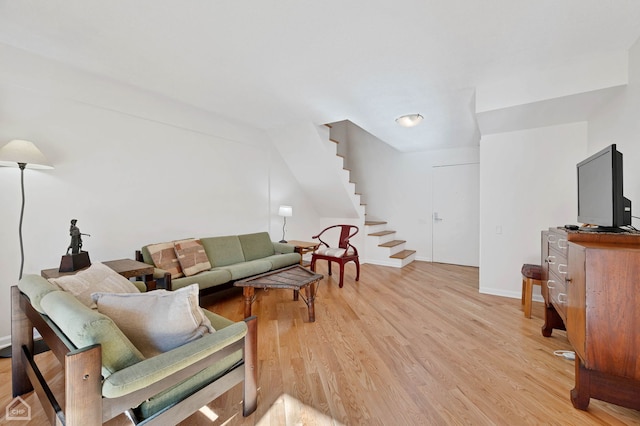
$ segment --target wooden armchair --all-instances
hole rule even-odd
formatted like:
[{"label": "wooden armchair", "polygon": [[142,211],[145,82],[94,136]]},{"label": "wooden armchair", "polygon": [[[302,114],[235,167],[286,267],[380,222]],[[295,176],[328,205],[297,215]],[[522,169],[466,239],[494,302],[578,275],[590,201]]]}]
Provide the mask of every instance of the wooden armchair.
[{"label": "wooden armchair", "polygon": [[[107,324],[108,320],[95,318],[99,314],[76,301],[66,292],[51,289],[49,282],[35,275],[26,275],[18,285],[11,288],[12,306],[12,393],[16,397],[35,390],[50,423],[69,425],[99,425],[125,412],[136,423],[165,425],[178,423],[239,383],[243,383],[243,415],[248,416],[257,408],[257,321],[255,317],[248,318],[243,322],[234,322],[205,311],[216,327],[216,332],[156,356],[133,362],[116,371],[111,371],[116,364],[122,364],[129,359],[114,355],[115,349],[130,348],[132,343],[119,337],[120,332]],[[34,356],[33,329],[37,329],[60,363],[63,385],[59,387],[57,379],[49,381],[42,374]],[[94,339],[95,343],[79,347],[71,342],[72,336],[77,336],[78,327],[84,331],[93,327],[96,331],[87,332],[82,338]],[[89,320],[78,325],[80,319]],[[71,328],[71,333],[66,335],[67,328]]]},{"label": "wooden armchair", "polygon": [[[358,252],[355,246],[350,243],[350,239],[359,232],[359,228],[354,225],[341,224],[328,227],[312,238],[321,241],[318,247],[313,253],[310,268],[315,272],[316,261],[322,259],[328,261],[328,275],[332,275],[331,268],[331,262],[337,262],[340,266],[340,274],[339,287],[343,288],[344,272],[344,265],[349,262],[354,262],[356,266],[356,276],[355,281],[359,280],[360,267],[359,262]],[[339,238],[336,246],[331,246],[322,239],[327,239],[339,229]]]}]

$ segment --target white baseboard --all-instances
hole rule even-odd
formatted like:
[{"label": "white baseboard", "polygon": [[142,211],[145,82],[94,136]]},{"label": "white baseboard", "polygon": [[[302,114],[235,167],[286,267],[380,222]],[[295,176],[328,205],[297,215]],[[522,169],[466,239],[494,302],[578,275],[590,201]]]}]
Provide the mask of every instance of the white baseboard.
[{"label": "white baseboard", "polygon": [[7,336],[0,337],[0,349],[10,346],[11,342],[11,335]]},{"label": "white baseboard", "polygon": [[[0,349],[7,347],[11,345],[11,336],[10,335],[6,336],[0,337]],[[42,337],[38,331],[34,329],[34,338],[35,340],[43,338]]]},{"label": "white baseboard", "polygon": [[[521,299],[522,295],[521,291],[506,291],[502,289],[488,288],[483,288],[485,289],[480,289],[479,293],[511,298]],[[540,294],[534,294],[532,298],[533,301],[544,302],[544,300]]]}]

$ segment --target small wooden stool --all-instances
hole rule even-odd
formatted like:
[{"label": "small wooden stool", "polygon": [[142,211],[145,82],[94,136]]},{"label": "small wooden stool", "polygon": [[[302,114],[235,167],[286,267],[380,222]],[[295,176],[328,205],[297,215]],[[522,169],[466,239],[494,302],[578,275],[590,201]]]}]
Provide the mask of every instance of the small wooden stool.
[{"label": "small wooden stool", "polygon": [[522,275],[522,300],[524,315],[527,318],[531,318],[532,300],[533,285],[542,285],[541,278],[542,280],[542,269],[540,265],[527,264],[523,264],[521,271]]}]

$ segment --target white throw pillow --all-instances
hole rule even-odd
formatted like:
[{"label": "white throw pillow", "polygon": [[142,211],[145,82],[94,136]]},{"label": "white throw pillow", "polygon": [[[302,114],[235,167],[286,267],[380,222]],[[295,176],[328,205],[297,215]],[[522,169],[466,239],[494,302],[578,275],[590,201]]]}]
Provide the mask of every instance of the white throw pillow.
[{"label": "white throw pillow", "polygon": [[71,275],[66,275],[56,278],[49,279],[49,282],[70,293],[78,299],[81,303],[95,310],[96,306],[91,296],[94,292],[125,293],[140,293],[137,287],[126,278],[122,276],[104,264],[98,262],[93,264],[88,268]]},{"label": "white throw pillow", "polygon": [[206,334],[216,332],[198,304],[198,284],[193,284],[175,291],[157,290],[145,293],[127,294],[94,293],[92,296],[97,305],[98,311],[112,319],[120,329],[145,357],[149,358],[183,345]]}]

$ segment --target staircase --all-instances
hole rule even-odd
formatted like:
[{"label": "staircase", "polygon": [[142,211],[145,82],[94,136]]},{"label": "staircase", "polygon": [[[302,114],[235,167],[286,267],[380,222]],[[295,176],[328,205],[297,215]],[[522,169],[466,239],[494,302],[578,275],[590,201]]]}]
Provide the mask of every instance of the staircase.
[{"label": "staircase", "polygon": [[359,250],[361,264],[370,263],[401,268],[415,260],[415,251],[405,249],[405,241],[396,239],[395,231],[386,230],[386,222],[373,221],[365,222],[366,206],[362,201],[362,195],[356,191],[356,183],[351,181],[351,171],[345,167],[347,161],[338,146],[346,136],[334,131],[331,125],[317,126],[310,123],[297,123],[285,127],[268,131],[282,157],[315,207],[322,220],[321,224],[349,223],[360,227],[361,231],[355,238],[354,244]]},{"label": "staircase", "polygon": [[401,268],[414,261],[416,256],[416,250],[408,250],[404,247],[407,241],[396,239],[396,231],[387,229],[387,222],[383,221],[365,221],[366,242],[365,251],[367,258],[367,263],[371,263]]},{"label": "staircase", "polygon": [[[383,221],[365,221],[364,237],[365,249],[360,251],[361,262],[401,268],[414,261],[416,256],[416,251],[405,249],[406,240],[402,240],[396,239],[396,231],[387,229],[387,222]],[[344,165],[345,160],[344,156],[340,154],[338,147],[342,138],[347,137],[337,132],[333,132],[332,125],[326,125],[330,130],[329,135],[329,139],[335,146],[336,155],[342,160]],[[361,200],[363,195],[356,191],[357,184],[351,181],[351,172],[348,168],[343,168],[349,175],[349,183],[353,186],[355,195]],[[365,212],[363,216],[366,216],[366,204],[361,202],[361,206]]]}]

